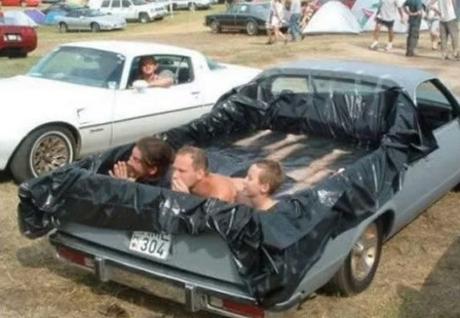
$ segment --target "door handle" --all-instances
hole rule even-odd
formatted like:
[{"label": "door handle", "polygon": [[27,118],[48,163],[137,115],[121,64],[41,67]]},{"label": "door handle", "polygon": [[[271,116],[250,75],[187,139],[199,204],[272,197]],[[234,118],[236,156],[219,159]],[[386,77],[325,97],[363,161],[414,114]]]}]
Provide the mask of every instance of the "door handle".
[{"label": "door handle", "polygon": [[200,94],[200,91],[194,91],[190,93],[192,94],[190,95],[195,95],[195,96]]}]

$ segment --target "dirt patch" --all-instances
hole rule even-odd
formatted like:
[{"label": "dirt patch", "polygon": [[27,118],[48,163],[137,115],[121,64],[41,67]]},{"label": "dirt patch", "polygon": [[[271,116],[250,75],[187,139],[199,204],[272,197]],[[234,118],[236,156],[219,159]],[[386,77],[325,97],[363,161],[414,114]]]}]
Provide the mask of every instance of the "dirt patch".
[{"label": "dirt patch", "polygon": [[[374,282],[369,290],[353,298],[342,298],[321,293],[312,299],[305,302],[290,316],[299,317],[460,317],[460,213],[460,193],[451,192],[385,245],[382,260]],[[177,305],[116,284],[101,284],[91,275],[70,269],[55,260],[53,250],[45,239],[30,241],[20,236],[16,223],[17,187],[6,173],[1,173],[0,181],[0,273],[0,318],[102,317],[143,317],[213,317],[205,313],[190,314]],[[350,36],[327,35],[307,37],[303,42],[284,45],[264,46],[265,36],[248,37],[242,34],[212,34],[202,25],[205,12],[191,13],[182,11],[175,18],[147,25],[129,24],[129,31],[96,34],[84,33],[58,34],[54,28],[43,28],[39,30],[40,41],[39,48],[32,55],[32,59],[5,61],[5,65],[11,63],[17,63],[26,70],[30,63],[50,50],[59,43],[92,38],[154,41],[201,50],[216,60],[252,66],[266,67],[282,62],[306,58],[318,59],[323,58],[362,60],[420,68],[436,73],[460,95],[460,82],[458,78],[459,62],[441,60],[438,52],[431,51],[427,33],[422,35],[418,58],[408,58],[404,56],[404,37],[398,35],[392,53],[371,51],[366,48],[371,41],[370,35]]]}]

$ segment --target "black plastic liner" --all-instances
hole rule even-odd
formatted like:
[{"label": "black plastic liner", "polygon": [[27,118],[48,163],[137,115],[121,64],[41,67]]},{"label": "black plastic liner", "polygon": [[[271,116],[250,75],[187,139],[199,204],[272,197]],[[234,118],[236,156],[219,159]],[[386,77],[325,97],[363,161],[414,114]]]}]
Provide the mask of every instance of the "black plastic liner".
[{"label": "black plastic liner", "polygon": [[[260,213],[250,207],[174,192],[164,187],[120,181],[104,175],[117,160],[128,157],[133,145],[117,148],[101,155],[91,157],[63,168],[49,175],[30,180],[20,186],[19,223],[22,233],[31,238],[44,235],[63,222],[75,222],[87,225],[114,229],[198,234],[204,231],[214,230],[226,241],[235,259],[235,263],[250,293],[261,305],[268,307],[289,299],[304,275],[320,257],[328,241],[340,233],[352,227],[376,211],[399,190],[403,182],[404,165],[436,149],[435,138],[424,124],[407,94],[399,88],[377,83],[372,91],[361,91],[342,92],[333,88],[326,92],[296,93],[287,90],[274,95],[269,88],[277,74],[267,73],[247,85],[229,92],[217,102],[212,112],[184,126],[165,132],[161,136],[175,148],[188,144],[209,148],[220,141],[234,140],[260,130],[268,129],[288,133],[317,135],[362,145],[375,150],[313,188],[282,197],[271,213]],[[248,167],[236,167],[231,162],[215,169],[233,175]],[[313,82],[307,71],[295,70],[296,76],[303,74]]]}]

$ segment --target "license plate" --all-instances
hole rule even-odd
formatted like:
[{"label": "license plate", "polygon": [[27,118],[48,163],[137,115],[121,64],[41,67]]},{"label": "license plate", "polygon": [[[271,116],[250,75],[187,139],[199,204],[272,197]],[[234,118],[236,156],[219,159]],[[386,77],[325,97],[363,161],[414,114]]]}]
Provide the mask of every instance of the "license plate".
[{"label": "license plate", "polygon": [[150,232],[143,232],[135,231],[132,235],[130,242],[129,249],[140,253],[148,255],[152,257],[157,258],[164,260],[169,256],[171,243],[171,235],[167,234],[162,234]]},{"label": "license plate", "polygon": [[7,41],[21,41],[21,37],[20,35],[12,34],[6,34],[8,35],[4,35],[4,40]]}]

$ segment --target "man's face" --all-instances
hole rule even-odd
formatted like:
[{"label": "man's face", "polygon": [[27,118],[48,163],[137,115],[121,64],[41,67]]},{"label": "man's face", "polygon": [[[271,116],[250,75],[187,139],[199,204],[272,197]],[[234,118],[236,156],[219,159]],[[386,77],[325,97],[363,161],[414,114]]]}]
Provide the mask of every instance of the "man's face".
[{"label": "man's face", "polygon": [[188,189],[192,188],[195,184],[203,178],[204,174],[203,169],[194,169],[192,157],[188,154],[180,154],[176,156],[173,165],[172,180],[181,180],[188,188]]},{"label": "man's face", "polygon": [[245,195],[250,198],[258,196],[267,192],[267,185],[260,182],[260,176],[262,172],[262,171],[257,165],[253,164],[249,169],[246,177],[244,180],[244,186],[243,190]]},{"label": "man's face", "polygon": [[142,64],[142,70],[143,74],[145,74],[150,75],[154,73],[157,67],[157,64],[156,64],[151,61],[147,61]]},{"label": "man's face", "polygon": [[136,145],[133,149],[128,161],[128,165],[130,169],[129,173],[133,175],[130,177],[135,177],[136,179],[148,177],[149,175],[150,170],[144,162],[142,156],[142,154]]}]

